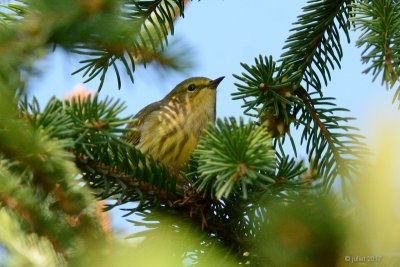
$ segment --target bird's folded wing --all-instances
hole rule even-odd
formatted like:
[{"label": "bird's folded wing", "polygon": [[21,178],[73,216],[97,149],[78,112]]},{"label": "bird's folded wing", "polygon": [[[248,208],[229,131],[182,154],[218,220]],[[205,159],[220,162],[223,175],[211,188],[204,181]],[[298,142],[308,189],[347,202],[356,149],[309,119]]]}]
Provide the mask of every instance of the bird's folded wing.
[{"label": "bird's folded wing", "polygon": [[135,146],[140,143],[142,128],[144,123],[146,119],[148,119],[150,114],[156,111],[160,110],[162,103],[159,101],[151,104],[150,104],[138,112],[133,119],[134,119],[134,121],[128,124],[126,128],[132,128],[132,130],[125,133],[122,137],[123,140]]}]

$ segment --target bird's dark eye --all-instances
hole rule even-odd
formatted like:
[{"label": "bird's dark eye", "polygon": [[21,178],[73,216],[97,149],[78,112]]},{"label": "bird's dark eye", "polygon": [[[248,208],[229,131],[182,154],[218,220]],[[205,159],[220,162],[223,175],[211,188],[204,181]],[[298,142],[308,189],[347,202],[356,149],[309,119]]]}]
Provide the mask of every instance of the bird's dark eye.
[{"label": "bird's dark eye", "polygon": [[194,84],[190,84],[188,87],[188,91],[194,91],[196,89],[196,85]]}]

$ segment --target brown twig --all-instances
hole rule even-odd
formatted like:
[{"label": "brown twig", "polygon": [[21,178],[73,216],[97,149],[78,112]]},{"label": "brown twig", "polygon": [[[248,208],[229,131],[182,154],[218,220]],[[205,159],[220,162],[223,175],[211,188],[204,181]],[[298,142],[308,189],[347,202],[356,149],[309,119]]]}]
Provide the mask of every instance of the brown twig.
[{"label": "brown twig", "polygon": [[[391,56],[391,50],[388,43],[388,39],[386,37],[385,39],[384,47],[385,65],[386,65],[385,72],[387,71],[390,78],[390,82],[392,87],[393,86],[398,77],[398,75],[394,75],[393,66],[393,62]],[[387,33],[384,34],[387,35]]]},{"label": "brown twig", "polygon": [[305,106],[308,113],[311,115],[314,122],[318,127],[321,131],[321,133],[325,138],[329,144],[329,145],[332,149],[334,155],[338,162],[342,159],[342,158],[336,149],[335,146],[333,139],[330,132],[329,131],[321,120],[315,109],[307,92],[303,87],[300,87],[295,90],[295,94],[301,99]]},{"label": "brown twig", "polygon": [[[88,167],[98,173],[102,173],[103,177],[104,177],[110,181],[115,181],[117,180],[122,181],[127,188],[132,190],[139,189],[142,193],[155,195],[160,202],[165,203],[171,203],[177,200],[178,196],[169,193],[153,185],[140,180],[127,173],[122,172],[115,167],[110,167],[103,163],[88,159],[85,155],[81,154],[76,154],[76,163],[77,167],[83,171]],[[176,186],[181,186],[180,184]]]}]

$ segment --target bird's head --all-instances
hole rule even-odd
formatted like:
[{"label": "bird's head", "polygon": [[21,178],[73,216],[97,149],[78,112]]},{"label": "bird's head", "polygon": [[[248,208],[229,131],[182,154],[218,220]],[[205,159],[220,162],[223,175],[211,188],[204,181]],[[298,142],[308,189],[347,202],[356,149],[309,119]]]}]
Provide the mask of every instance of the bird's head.
[{"label": "bird's head", "polygon": [[215,105],[216,89],[221,81],[225,78],[223,77],[218,78],[213,80],[203,77],[194,77],[185,80],[177,85],[164,99],[167,102],[172,101],[176,101],[180,103],[184,103],[189,104],[193,107],[206,105],[209,104]]}]

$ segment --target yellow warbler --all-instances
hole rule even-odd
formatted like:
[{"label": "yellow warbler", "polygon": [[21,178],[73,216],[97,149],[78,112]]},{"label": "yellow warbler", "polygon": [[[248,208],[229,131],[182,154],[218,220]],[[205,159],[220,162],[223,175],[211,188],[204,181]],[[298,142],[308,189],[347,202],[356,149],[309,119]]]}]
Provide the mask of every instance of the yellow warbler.
[{"label": "yellow warbler", "polygon": [[172,170],[177,171],[184,166],[188,160],[191,153],[197,145],[200,137],[210,121],[214,123],[216,115],[216,89],[219,84],[225,77],[221,77],[213,80],[203,77],[192,77],[180,83],[168,94],[161,100],[153,103],[147,106],[137,113],[132,123],[127,126],[133,130],[123,135],[124,140],[136,146],[142,153],[150,155],[157,160],[169,166]]}]

